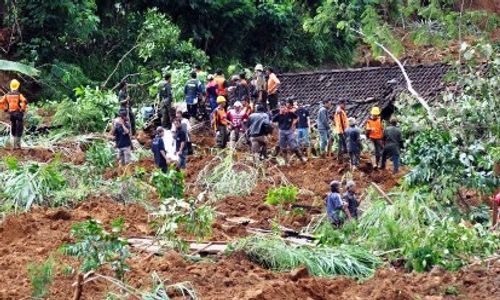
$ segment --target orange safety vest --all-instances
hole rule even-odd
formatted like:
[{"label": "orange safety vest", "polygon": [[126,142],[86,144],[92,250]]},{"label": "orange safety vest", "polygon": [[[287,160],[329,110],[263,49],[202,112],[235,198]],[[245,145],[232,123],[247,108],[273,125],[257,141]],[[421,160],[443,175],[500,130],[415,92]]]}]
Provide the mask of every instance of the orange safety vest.
[{"label": "orange safety vest", "polygon": [[27,109],[27,104],[28,104],[26,99],[23,95],[18,92],[10,92],[6,94],[0,99],[0,109],[5,111],[8,112],[25,112]]},{"label": "orange safety vest", "polygon": [[337,133],[342,135],[349,126],[347,116],[345,111],[343,110],[339,111],[341,112],[335,112],[334,117],[336,132]]},{"label": "orange safety vest", "polygon": [[369,118],[366,124],[366,129],[368,132],[368,138],[378,140],[383,138],[383,127],[382,122],[380,118],[376,118],[376,119]]},{"label": "orange safety vest", "polygon": [[217,85],[217,95],[220,96],[225,96],[227,95],[225,85],[226,80],[225,79],[223,76],[216,76],[214,79]]}]

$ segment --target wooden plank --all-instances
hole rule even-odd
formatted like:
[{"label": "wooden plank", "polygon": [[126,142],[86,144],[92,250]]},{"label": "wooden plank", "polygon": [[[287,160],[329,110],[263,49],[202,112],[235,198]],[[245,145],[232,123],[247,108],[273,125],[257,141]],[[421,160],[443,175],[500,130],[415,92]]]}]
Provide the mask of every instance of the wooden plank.
[{"label": "wooden plank", "polygon": [[388,203],[392,205],[393,203],[392,199],[380,188],[381,187],[376,184],[377,183],[371,182],[371,184],[382,196]]}]

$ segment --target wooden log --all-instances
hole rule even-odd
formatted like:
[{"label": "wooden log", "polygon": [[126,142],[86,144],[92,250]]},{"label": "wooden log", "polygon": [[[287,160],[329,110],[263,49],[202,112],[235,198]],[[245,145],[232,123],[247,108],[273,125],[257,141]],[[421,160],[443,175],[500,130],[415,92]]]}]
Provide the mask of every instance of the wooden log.
[{"label": "wooden log", "polygon": [[371,182],[371,184],[382,196],[391,206],[393,203],[392,199],[380,188],[381,187],[376,184],[377,183]]},{"label": "wooden log", "polygon": [[75,288],[73,296],[73,300],[80,300],[82,295],[83,290],[83,286],[84,274],[82,273],[78,273],[77,277],[77,281],[75,283]]}]

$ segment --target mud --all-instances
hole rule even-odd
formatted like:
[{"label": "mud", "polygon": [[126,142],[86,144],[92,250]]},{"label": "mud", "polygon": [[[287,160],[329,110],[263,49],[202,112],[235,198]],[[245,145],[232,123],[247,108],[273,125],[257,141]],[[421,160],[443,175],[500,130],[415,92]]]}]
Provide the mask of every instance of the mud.
[{"label": "mud", "polygon": [[[155,256],[134,250],[128,262],[131,271],[126,274],[126,281],[135,288],[143,290],[151,288],[150,274],[154,271],[169,284],[186,281],[193,285],[201,299],[213,300],[218,299],[302,299],[306,300],[331,299],[496,299],[500,289],[500,261],[492,262],[487,266],[478,265],[454,274],[436,269],[429,273],[421,274],[405,273],[401,270],[390,268],[379,270],[373,278],[361,283],[342,277],[332,279],[311,277],[302,268],[289,273],[277,273],[264,269],[252,262],[243,253],[235,253],[229,256],[220,255],[199,262],[187,261],[179,253],[170,252],[163,256]],[[125,217],[124,237],[154,236],[148,212],[138,204],[120,204],[105,196],[93,196],[72,209],[58,208],[37,208],[27,213],[7,216],[0,224],[0,299],[25,299],[30,297],[31,290],[26,267],[31,262],[40,263],[52,254],[56,258],[57,264],[48,299],[70,299],[77,273],[65,274],[64,269],[68,266],[78,270],[79,263],[76,259],[59,254],[58,249],[64,242],[71,242],[70,231],[72,224],[92,218],[99,220],[105,225],[118,217]],[[295,159],[289,166],[276,166],[272,163],[266,163],[264,178],[260,180],[251,195],[243,197],[228,197],[213,204],[218,214],[213,227],[212,241],[230,241],[248,235],[248,228],[270,228],[270,222],[278,216],[285,226],[298,229],[308,224],[313,216],[324,211],[324,197],[328,190],[328,183],[334,179],[345,181],[350,175],[356,182],[360,193],[372,182],[378,183],[386,191],[397,185],[402,175],[392,176],[389,171],[372,170],[367,156],[360,170],[350,173],[348,164],[332,158],[314,159],[304,164]],[[279,208],[263,204],[268,189],[289,182],[301,189],[297,204],[312,207],[301,214],[282,213]],[[204,147],[189,157],[186,175],[186,185],[190,196],[198,195],[195,184],[199,172],[214,158],[210,150]],[[85,285],[82,299],[103,299],[108,291],[117,290],[107,282],[92,281]],[[150,172],[155,168],[152,158],[146,158],[121,171],[133,172],[138,166]],[[31,153],[23,149],[19,154],[37,160],[46,162],[54,157],[44,152]],[[194,142],[199,144],[214,140],[210,135],[194,136]],[[231,221],[233,217],[247,217],[255,222],[248,224],[238,224]],[[109,169],[104,176],[111,178],[120,175]],[[12,151],[2,150],[1,155],[12,155]],[[111,270],[99,270],[100,273],[112,275]],[[285,206],[284,211],[292,211],[291,206]],[[175,294],[174,299],[187,299]]]},{"label": "mud", "polygon": [[77,164],[77,165],[85,163],[85,153],[79,149],[70,154],[66,154],[62,152],[55,151],[45,148],[35,148],[13,149],[0,148],[0,158],[11,156],[23,162],[28,161],[34,161],[38,162],[47,163],[52,161],[57,158],[63,162]]},{"label": "mud", "polygon": [[[156,271],[168,284],[186,281],[191,282],[201,299],[213,300],[219,299],[408,299],[495,299],[500,291],[500,261],[493,262],[486,266],[477,265],[456,273],[451,273],[438,269],[422,274],[408,273],[392,268],[379,270],[373,278],[361,283],[345,278],[339,277],[332,279],[312,277],[301,269],[290,273],[275,273],[260,267],[247,259],[245,255],[240,253],[217,257],[197,263],[184,260],[181,255],[172,251],[162,256],[152,256],[146,253],[134,252],[128,262],[131,270],[126,276],[127,282],[136,288],[144,290],[151,286],[150,273]],[[72,224],[92,217],[100,220],[106,224],[117,217],[124,216],[126,221],[124,236],[128,237],[149,234],[147,215],[143,208],[137,205],[121,205],[106,199],[91,199],[72,210],[60,209],[36,209],[28,213],[7,217],[0,225],[0,269],[0,299],[18,299],[29,298],[31,292],[26,267],[29,262],[43,262],[50,254],[56,258],[57,264],[48,299],[70,299],[73,289],[72,285],[76,278],[75,274],[64,274],[63,270],[67,265],[78,269],[78,261],[73,258],[61,256],[56,250],[64,243],[71,241],[69,231]],[[108,291],[117,290],[108,283],[99,281],[92,281],[84,286],[83,299],[103,299]],[[110,275],[110,270],[101,270],[99,272]]]}]

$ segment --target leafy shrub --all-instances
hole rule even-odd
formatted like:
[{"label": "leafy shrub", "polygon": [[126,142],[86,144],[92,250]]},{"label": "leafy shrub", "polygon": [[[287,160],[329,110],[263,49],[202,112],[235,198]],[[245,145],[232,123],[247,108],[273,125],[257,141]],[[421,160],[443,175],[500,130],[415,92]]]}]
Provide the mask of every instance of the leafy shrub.
[{"label": "leafy shrub", "polygon": [[128,245],[127,241],[119,237],[123,229],[124,219],[119,217],[111,223],[112,230],[111,233],[107,232],[97,220],[90,220],[74,224],[71,229],[71,235],[75,242],[74,244],[65,244],[61,247],[61,251],[66,255],[81,257],[82,261],[80,268],[83,272],[87,272],[91,270],[96,270],[105,265],[109,265],[118,279],[122,280],[125,273],[129,269],[125,261],[129,256]]},{"label": "leafy shrub", "polygon": [[33,299],[42,299],[46,297],[49,291],[47,286],[52,283],[55,263],[53,257],[49,257],[46,261],[41,264],[36,263],[32,263],[28,264],[28,274],[30,283],[32,287],[32,295]]},{"label": "leafy shrub", "polygon": [[116,161],[115,151],[113,147],[111,147],[108,143],[102,142],[94,142],[86,152],[86,160],[90,165],[95,167],[99,169],[99,170],[103,170],[114,166]]},{"label": "leafy shrub", "polygon": [[299,191],[297,187],[293,186],[281,186],[283,187],[269,189],[266,198],[266,204],[271,205],[282,205],[294,203],[296,202]]},{"label": "leafy shrub", "polygon": [[0,172],[0,179],[4,184],[0,185],[0,195],[2,195],[0,202],[5,210],[13,209],[17,211],[20,209],[29,210],[34,205],[47,205],[51,206],[55,204],[51,197],[54,192],[60,191],[67,187],[67,182],[61,171],[61,165],[57,159],[48,164],[42,164],[34,163],[26,165],[20,165],[16,159],[11,157],[5,159],[6,169]]},{"label": "leafy shrub", "polygon": [[208,191],[211,197],[216,200],[222,199],[229,196],[242,196],[249,195],[257,184],[258,176],[257,170],[250,166],[240,162],[235,161],[234,156],[230,154],[225,157],[218,156],[201,171],[198,175],[196,183],[203,188]]},{"label": "leafy shrub", "polygon": [[184,174],[181,172],[170,168],[166,174],[160,171],[155,171],[153,174],[151,179],[153,186],[155,186],[161,198],[184,198]]},{"label": "leafy shrub", "polygon": [[55,104],[56,108],[56,113],[53,120],[54,125],[63,127],[67,130],[77,133],[94,132],[101,132],[105,130],[110,120],[117,114],[118,102],[116,95],[109,91],[102,91],[97,88],[94,89],[89,87],[84,88],[80,87],[75,89],[76,100],[74,101],[68,98],[63,99],[60,103]]},{"label": "leafy shrub", "polygon": [[193,200],[188,202],[181,199],[170,198],[162,201],[162,202],[158,209],[152,213],[154,219],[154,223],[157,230],[157,236],[170,241],[178,242],[178,235],[183,229],[187,234],[192,234],[197,238],[205,238],[211,234],[212,226],[215,216],[215,211],[209,205],[202,205],[197,208]]}]

